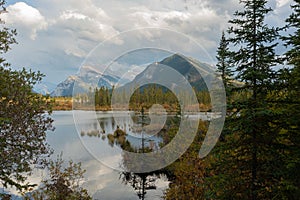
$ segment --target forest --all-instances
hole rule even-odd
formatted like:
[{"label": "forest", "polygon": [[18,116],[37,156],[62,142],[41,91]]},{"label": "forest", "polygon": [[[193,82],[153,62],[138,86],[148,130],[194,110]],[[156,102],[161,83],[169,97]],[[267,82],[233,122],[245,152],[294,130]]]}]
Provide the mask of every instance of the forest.
[{"label": "forest", "polygon": [[[85,110],[108,111],[112,110],[112,93],[114,94],[114,98],[119,99],[125,98],[127,94],[126,90],[121,88],[116,91],[113,86],[112,89],[103,86],[99,88],[95,88],[94,90],[87,93],[77,94],[73,98],[69,97],[52,97],[51,99],[53,102],[53,110],[69,110],[76,109]],[[140,111],[142,107],[147,110],[154,104],[159,104],[164,106],[168,113],[176,113],[179,107],[179,103],[175,94],[171,91],[163,86],[158,85],[154,84],[150,84],[141,89],[137,86],[136,86],[130,90],[134,92],[130,97],[129,108],[130,110],[138,112]],[[198,106],[201,111],[207,111],[211,110],[210,95],[208,91],[195,91],[199,105],[191,105],[189,110],[193,111],[193,106]],[[181,96],[185,98],[185,101],[189,102],[190,96],[182,92]],[[73,107],[73,101],[76,101],[76,106]],[[118,109],[122,110],[122,105],[120,105]]]}]

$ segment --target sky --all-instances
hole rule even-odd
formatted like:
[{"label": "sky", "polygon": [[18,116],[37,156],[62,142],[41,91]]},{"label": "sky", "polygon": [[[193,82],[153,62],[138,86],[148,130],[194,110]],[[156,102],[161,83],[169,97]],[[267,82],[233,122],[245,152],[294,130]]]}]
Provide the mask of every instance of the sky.
[{"label": "sky", "polygon": [[[68,76],[76,73],[82,65],[91,64],[92,57],[97,57],[98,65],[106,66],[111,60],[122,57],[122,64],[132,65],[145,64],[140,62],[141,57],[150,62],[166,56],[165,51],[181,53],[211,64],[215,63],[215,53],[219,43],[221,32],[227,28],[229,20],[235,11],[242,8],[238,0],[115,0],[35,0],[8,0],[6,6],[8,12],[0,17],[6,22],[5,26],[17,29],[18,34],[17,38],[18,44],[12,46],[12,50],[4,56],[14,69],[19,69],[23,67],[41,71],[45,75],[44,82],[55,85],[67,78]],[[269,24],[277,26],[284,26],[284,21],[291,11],[290,6],[293,0],[270,0],[268,4],[275,10],[266,18]],[[136,54],[140,57],[128,56],[127,61],[121,56],[127,52],[136,51],[140,48],[144,53]],[[141,49],[150,47],[156,49],[162,49],[161,57],[157,55],[157,50],[152,54]]]}]

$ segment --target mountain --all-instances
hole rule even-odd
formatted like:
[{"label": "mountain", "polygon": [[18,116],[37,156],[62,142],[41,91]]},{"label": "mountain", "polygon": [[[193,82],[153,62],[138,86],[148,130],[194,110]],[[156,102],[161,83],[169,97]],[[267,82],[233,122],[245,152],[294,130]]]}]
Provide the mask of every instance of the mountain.
[{"label": "mountain", "polygon": [[34,86],[33,91],[40,94],[45,95],[50,94],[52,90],[53,91],[56,87],[56,84],[48,82],[42,82]]},{"label": "mountain", "polygon": [[[175,54],[166,58],[159,62],[151,64],[152,65],[147,66],[145,70],[136,76],[133,81],[122,87],[127,88],[134,88],[134,86],[142,84],[150,80],[155,82],[157,80],[166,80],[173,81],[172,85],[179,86],[187,80],[192,87],[199,91],[208,91],[204,78],[207,80],[212,80],[212,75],[215,70],[209,65],[198,61],[192,58],[179,54]],[[181,78],[175,78],[173,72],[163,66],[167,66],[175,70],[180,74]]]},{"label": "mountain", "polygon": [[[72,96],[75,83],[76,83],[76,93],[86,93],[90,87],[96,85],[99,87],[104,86],[110,88],[114,85],[116,86],[118,84],[119,89],[130,88],[134,88],[137,84],[142,85],[145,81],[150,80],[154,81],[159,79],[163,79],[168,80],[174,79],[174,86],[178,86],[182,83],[187,80],[192,87],[199,91],[206,91],[207,87],[205,83],[203,77],[207,80],[211,80],[211,74],[213,74],[215,70],[209,65],[198,61],[192,58],[179,54],[175,54],[168,57],[159,62],[154,63],[147,66],[143,71],[133,78],[127,78],[123,83],[119,77],[120,76],[112,75],[112,73],[107,74],[103,74],[95,69],[91,67],[87,66],[83,66],[78,74],[70,76],[64,81],[57,85],[55,89],[51,94],[51,96]],[[175,70],[182,75],[180,79],[176,79],[162,66],[167,66]],[[120,81],[121,83],[117,83]]]},{"label": "mountain", "polygon": [[104,86],[108,88],[110,88],[114,85],[119,81],[119,77],[113,75],[103,74],[97,70],[91,67],[87,66],[83,66],[80,71],[80,72],[75,75],[73,75],[69,76],[66,80],[58,84],[54,91],[51,94],[51,96],[72,96],[73,94],[73,90],[76,82],[76,92],[78,93],[82,92],[83,93],[87,91],[91,86],[95,86],[96,85],[99,87]]}]

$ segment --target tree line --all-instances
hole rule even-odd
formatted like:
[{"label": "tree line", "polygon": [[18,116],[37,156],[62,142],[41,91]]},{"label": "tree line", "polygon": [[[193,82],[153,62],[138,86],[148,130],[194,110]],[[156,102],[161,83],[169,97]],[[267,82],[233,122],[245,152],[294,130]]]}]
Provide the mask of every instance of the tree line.
[{"label": "tree line", "polygon": [[[110,107],[112,103],[112,95],[114,95],[115,102],[119,102],[120,99],[125,99],[131,93],[129,105],[130,109],[140,111],[142,107],[146,108],[146,109],[150,108],[154,104],[158,104],[163,105],[167,108],[176,109],[179,103],[177,95],[179,95],[183,98],[186,103],[191,102],[191,98],[189,94],[183,91],[179,94],[175,94],[171,91],[163,86],[155,84],[148,84],[147,86],[141,87],[136,86],[131,89],[131,92],[127,92],[127,90],[123,89],[115,89],[114,87],[111,89],[103,86],[99,88],[95,88],[94,92],[90,92],[85,99],[94,99],[94,101],[89,101],[96,106],[105,107]],[[200,105],[205,105],[208,109],[210,106],[210,95],[208,91],[195,91],[198,101]],[[84,99],[83,97],[79,97],[79,99]]]}]

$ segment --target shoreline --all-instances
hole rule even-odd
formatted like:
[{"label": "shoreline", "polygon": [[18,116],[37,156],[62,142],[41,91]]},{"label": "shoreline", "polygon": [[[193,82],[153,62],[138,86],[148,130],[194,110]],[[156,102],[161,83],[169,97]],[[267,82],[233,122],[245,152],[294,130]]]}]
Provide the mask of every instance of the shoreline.
[{"label": "shoreline", "polygon": [[[53,106],[52,110],[55,111],[70,111],[74,110],[93,111],[113,111],[110,105],[101,106],[97,105],[98,106],[92,105],[84,105],[77,103],[73,104],[73,99],[68,97],[59,97],[57,98],[53,98]],[[117,105],[116,109],[113,110],[117,111],[130,111],[137,112],[137,113],[141,112],[141,108],[143,107],[145,112],[149,112],[149,108],[153,105],[143,105],[139,104],[141,105],[130,105],[128,110],[127,108],[126,110],[126,106],[121,105]],[[200,112],[210,112],[211,110],[211,105],[207,105],[200,103],[197,105],[190,105],[186,107],[186,111],[195,112],[193,111],[197,110]],[[178,113],[178,105],[174,104],[168,105],[170,104],[163,104],[162,106],[164,107],[167,113]]]}]

